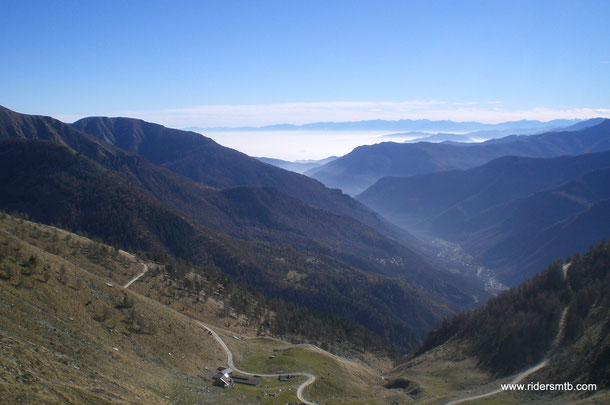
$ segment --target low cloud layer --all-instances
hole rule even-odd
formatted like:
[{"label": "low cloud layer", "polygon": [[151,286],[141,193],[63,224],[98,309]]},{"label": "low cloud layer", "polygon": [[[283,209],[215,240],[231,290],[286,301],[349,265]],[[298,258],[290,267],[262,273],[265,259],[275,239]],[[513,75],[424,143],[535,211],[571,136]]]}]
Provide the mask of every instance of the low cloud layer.
[{"label": "low cloud layer", "polygon": [[[419,119],[465,121],[474,121],[492,123],[525,119],[547,121],[560,118],[577,118],[610,117],[610,108],[583,108],[555,109],[542,107],[530,109],[508,109],[499,101],[478,102],[474,101],[452,102],[429,100],[415,100],[400,102],[322,102],[232,105],[205,105],[182,108],[147,111],[124,111],[106,114],[113,116],[125,116],[142,119],[177,128],[194,127],[227,127],[260,126],[284,123],[295,124],[330,121],[336,122],[380,119],[384,120]],[[65,121],[72,121],[80,117],[65,115],[57,117]]]}]

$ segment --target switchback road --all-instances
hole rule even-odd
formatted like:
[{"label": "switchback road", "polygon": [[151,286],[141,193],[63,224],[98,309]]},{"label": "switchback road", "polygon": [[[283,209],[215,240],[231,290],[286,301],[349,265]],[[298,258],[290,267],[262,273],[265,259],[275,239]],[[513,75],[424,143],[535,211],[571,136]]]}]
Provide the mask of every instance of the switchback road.
[{"label": "switchback road", "polygon": [[[227,359],[228,367],[237,372],[249,376],[272,377],[279,377],[280,375],[284,375],[287,373],[276,374],[254,373],[242,370],[236,367],[233,360],[233,354],[218,333],[208,325],[200,321],[196,320],[195,322],[210,332],[215,339],[224,349],[227,355]],[[309,405],[315,405],[315,403],[305,399],[303,395],[303,390],[308,386],[315,382],[316,378],[313,374],[305,372],[290,372],[291,375],[301,375],[307,377],[307,380],[300,385],[297,390],[297,398],[303,403]]]},{"label": "switchback road", "polygon": [[[237,368],[234,363],[233,358],[233,354],[226,344],[216,331],[206,324],[198,320],[193,319],[196,323],[211,333],[215,340],[219,343],[226,353],[228,366],[235,371],[248,376],[273,377],[279,377],[280,375],[284,375],[287,373],[277,374],[253,373]],[[303,391],[306,387],[314,383],[316,379],[316,376],[310,373],[304,372],[291,372],[290,375],[299,375],[307,377],[307,380],[300,385],[297,390],[297,398],[303,403],[307,405],[316,405],[316,404],[304,398]],[[143,272],[139,274],[124,285],[122,289],[126,289],[132,284],[145,274],[148,270],[148,266],[141,262],[144,268]]]}]

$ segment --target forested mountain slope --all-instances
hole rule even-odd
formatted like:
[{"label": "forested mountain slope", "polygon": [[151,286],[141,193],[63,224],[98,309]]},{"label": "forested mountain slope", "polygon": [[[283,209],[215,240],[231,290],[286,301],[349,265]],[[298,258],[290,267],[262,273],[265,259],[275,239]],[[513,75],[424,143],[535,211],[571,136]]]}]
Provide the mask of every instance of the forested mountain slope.
[{"label": "forested mountain slope", "polygon": [[[477,359],[479,366],[498,375],[508,375],[527,368],[547,356],[555,340],[558,346],[547,367],[539,371],[546,381],[560,381],[596,383],[599,389],[610,389],[610,338],[608,332],[610,298],[607,293],[610,288],[610,243],[602,242],[582,255],[574,254],[564,266],[558,261],[535,277],[492,299],[483,307],[469,313],[463,313],[444,321],[442,325],[429,334],[419,353],[423,353],[437,346],[457,344]],[[560,315],[567,309],[564,328],[557,340]]]},{"label": "forested mountain slope", "polygon": [[[150,162],[144,158],[130,153],[51,118],[19,114],[3,108],[0,112],[4,126],[0,127],[0,137],[13,137],[54,140],[84,154],[105,166],[116,171],[137,186],[196,221],[218,232],[247,240],[259,240],[288,244],[295,248],[327,254],[364,270],[402,278],[408,282],[435,294],[439,300],[459,307],[473,303],[473,294],[483,299],[487,296],[478,280],[462,278],[430,265],[411,249],[386,237],[348,216],[336,214],[310,206],[275,189],[250,186],[218,189],[196,182]],[[161,132],[161,139],[166,140],[172,138],[166,132],[177,133],[178,139],[191,139],[182,132],[137,120],[121,119],[125,124],[140,124]],[[282,175],[287,172],[277,169]],[[245,160],[251,159],[244,155]]]},{"label": "forested mountain slope", "polygon": [[140,155],[154,164],[159,165],[196,181],[215,187],[248,186],[259,186],[276,188],[286,194],[312,205],[337,214],[350,216],[386,234],[397,237],[405,236],[402,232],[396,229],[363,205],[337,190],[329,189],[314,179],[270,165],[232,149],[220,145],[199,133],[177,130],[136,119],[124,118],[91,117],[82,119],[71,125],[76,128],[127,151]]},{"label": "forested mountain slope", "polygon": [[[504,282],[514,284],[530,276],[545,263],[575,251],[583,251],[592,243],[610,235],[608,215],[601,207],[609,197],[609,185],[610,151],[573,156],[546,159],[517,157],[503,157],[469,170],[458,170],[401,178],[388,177],[381,180],[358,198],[397,223],[424,234],[456,242],[487,266],[498,270]],[[589,226],[581,226],[577,231],[566,224],[587,217]]]}]

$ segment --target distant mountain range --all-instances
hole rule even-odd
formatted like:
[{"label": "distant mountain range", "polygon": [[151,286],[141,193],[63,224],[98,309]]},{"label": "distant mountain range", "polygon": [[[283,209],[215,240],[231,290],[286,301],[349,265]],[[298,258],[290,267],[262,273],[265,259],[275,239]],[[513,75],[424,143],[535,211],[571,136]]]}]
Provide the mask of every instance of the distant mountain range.
[{"label": "distant mountain range", "polygon": [[551,157],[566,154],[579,154],[610,149],[610,138],[608,131],[610,120],[595,120],[581,125],[585,128],[572,131],[555,131],[537,135],[508,137],[476,144],[454,144],[444,143],[436,144],[424,142],[409,144],[403,144],[388,142],[358,147],[348,154],[320,167],[309,170],[306,174],[320,181],[329,187],[336,187],[351,195],[358,195],[384,176],[408,176],[452,169],[466,169],[478,166],[498,157],[510,155],[536,157]]},{"label": "distant mountain range", "polygon": [[384,135],[383,138],[413,138],[403,141],[408,143],[427,142],[443,142],[447,141],[454,142],[478,142],[486,140],[509,137],[501,142],[505,142],[512,138],[511,135],[530,135],[539,134],[552,131],[573,131],[581,129],[601,123],[604,118],[597,118],[579,122],[566,127],[562,126],[554,126],[542,127],[538,126],[519,128],[481,130],[472,132],[462,133],[446,133],[440,132],[436,133],[410,132]]},{"label": "distant mountain range", "polygon": [[575,124],[582,120],[574,120],[558,119],[545,122],[534,120],[528,120],[512,121],[495,124],[488,124],[477,122],[457,122],[449,120],[442,120],[438,121],[423,119],[417,120],[403,119],[401,120],[371,120],[344,122],[319,122],[300,125],[280,124],[257,127],[213,127],[209,128],[199,127],[184,128],[185,130],[196,131],[269,131],[279,130],[283,131],[290,130],[321,130],[334,131],[357,130],[369,131],[373,130],[388,131],[462,132],[470,132],[486,130],[510,130],[516,128],[546,128],[563,127]]},{"label": "distant mountain range", "polygon": [[471,142],[474,140],[467,135],[444,133],[439,133],[435,134],[423,136],[412,140],[403,141],[407,143],[426,142],[443,142],[447,141],[456,142]]}]

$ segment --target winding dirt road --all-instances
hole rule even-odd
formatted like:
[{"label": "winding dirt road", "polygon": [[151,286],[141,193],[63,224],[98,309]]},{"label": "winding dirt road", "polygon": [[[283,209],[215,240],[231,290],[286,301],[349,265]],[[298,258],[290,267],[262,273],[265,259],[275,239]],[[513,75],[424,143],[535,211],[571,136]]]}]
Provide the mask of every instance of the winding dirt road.
[{"label": "winding dirt road", "polygon": [[[553,356],[562,338],[564,330],[568,307],[566,306],[563,310],[559,320],[558,331],[551,346],[549,353],[544,360],[514,377],[508,384],[517,384],[521,382],[530,375],[545,367]],[[466,397],[448,402],[444,405],[454,405],[491,396],[505,391],[501,387],[494,390],[482,394]],[[571,263],[563,264],[562,273],[565,281],[567,277],[567,272]]]},{"label": "winding dirt road", "polygon": [[[287,373],[276,374],[254,373],[242,370],[236,367],[233,360],[233,355],[229,348],[216,331],[206,324],[200,321],[195,320],[197,324],[198,324],[210,332],[215,339],[224,349],[227,355],[227,359],[228,367],[239,373],[250,376],[273,377],[279,377],[280,375],[284,375]],[[309,405],[316,405],[315,403],[307,400],[303,397],[303,390],[308,386],[314,383],[316,379],[316,376],[310,373],[304,372],[291,372],[288,374],[306,376],[307,380],[298,387],[297,392],[297,398],[303,403]]]},{"label": "winding dirt road", "polygon": [[[528,369],[519,374],[511,380],[508,384],[515,384],[519,383],[529,376],[547,365],[549,359],[545,359],[545,360],[531,368]],[[446,405],[453,405],[465,402],[483,398],[497,394],[504,391],[501,387],[492,391],[485,393],[456,400],[452,401],[446,403]]]},{"label": "winding dirt road", "polygon": [[[227,359],[228,367],[239,373],[250,376],[273,377],[279,377],[280,375],[284,375],[287,373],[277,374],[251,373],[236,367],[233,360],[233,354],[226,344],[216,331],[214,330],[208,325],[198,320],[191,318],[199,325],[211,333],[214,338],[223,348],[227,355]],[[304,398],[303,393],[304,389],[315,382],[316,376],[310,373],[304,372],[291,372],[290,375],[299,375],[307,377],[307,380],[299,386],[296,393],[298,400],[307,405],[316,405],[316,404]],[[125,284],[122,288],[126,289],[145,274],[148,270],[148,266],[144,263],[140,262],[144,268],[142,272]]]}]

